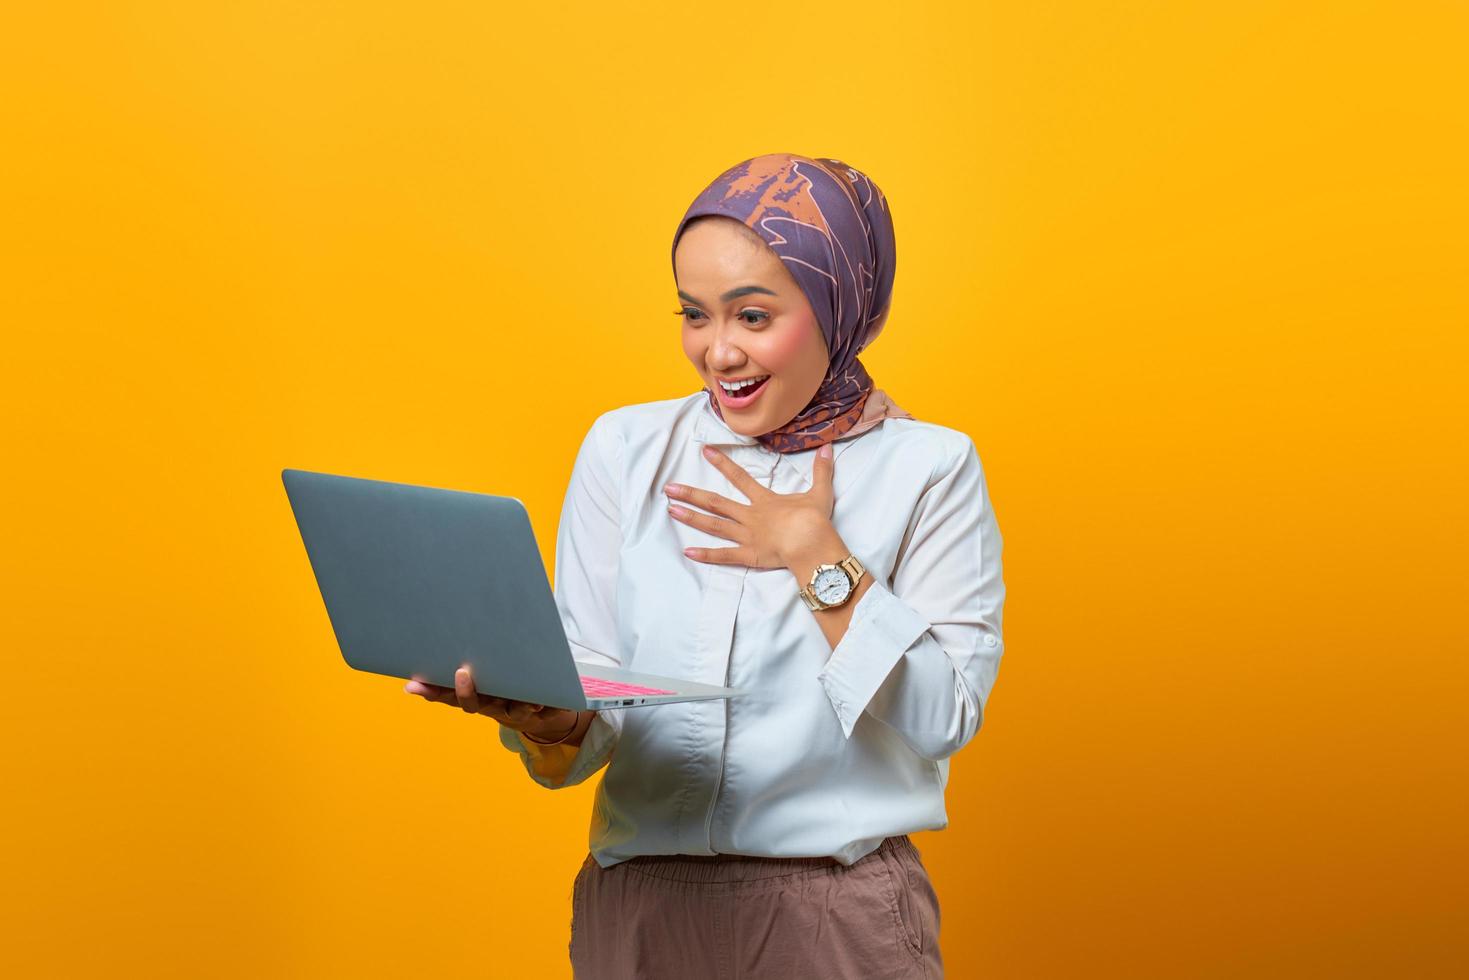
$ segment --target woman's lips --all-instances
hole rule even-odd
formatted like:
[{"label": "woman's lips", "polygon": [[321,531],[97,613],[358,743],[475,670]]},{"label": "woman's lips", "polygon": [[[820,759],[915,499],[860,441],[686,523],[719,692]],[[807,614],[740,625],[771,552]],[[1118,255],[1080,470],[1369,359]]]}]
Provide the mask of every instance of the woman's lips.
[{"label": "woman's lips", "polygon": [[752,389],[743,389],[752,393],[738,397],[731,396],[716,379],[715,383],[717,394],[722,404],[730,408],[739,409],[747,407],[755,401],[768,385],[771,377],[767,377]]}]

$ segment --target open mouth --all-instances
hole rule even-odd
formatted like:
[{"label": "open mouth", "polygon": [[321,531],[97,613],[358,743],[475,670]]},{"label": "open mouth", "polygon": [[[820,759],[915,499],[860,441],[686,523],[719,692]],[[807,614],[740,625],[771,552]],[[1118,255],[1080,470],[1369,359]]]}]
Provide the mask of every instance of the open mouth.
[{"label": "open mouth", "polygon": [[722,403],[733,408],[741,408],[748,405],[764,390],[769,380],[769,375],[756,384],[742,388],[738,392],[731,394],[716,380],[716,385]]}]

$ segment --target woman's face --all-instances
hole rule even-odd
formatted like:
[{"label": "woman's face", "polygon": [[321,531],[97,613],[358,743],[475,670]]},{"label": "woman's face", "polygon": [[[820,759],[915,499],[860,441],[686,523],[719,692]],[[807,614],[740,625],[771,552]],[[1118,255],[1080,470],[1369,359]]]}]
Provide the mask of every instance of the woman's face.
[{"label": "woman's face", "polygon": [[[732,430],[746,436],[758,436],[784,425],[811,402],[829,367],[829,357],[818,320],[806,297],[779,257],[761,241],[750,240],[734,218],[715,217],[691,222],[680,237],[674,256],[676,286],[683,315],[681,329],[684,351],[705,384],[719,400],[723,418]],[[754,378],[767,380],[732,394],[719,382]]]}]

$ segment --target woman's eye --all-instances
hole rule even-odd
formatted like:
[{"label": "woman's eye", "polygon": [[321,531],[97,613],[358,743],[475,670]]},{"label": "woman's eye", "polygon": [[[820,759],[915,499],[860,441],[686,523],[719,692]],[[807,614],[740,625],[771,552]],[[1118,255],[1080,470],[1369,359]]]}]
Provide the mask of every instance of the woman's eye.
[{"label": "woman's eye", "polygon": [[[769,314],[762,311],[752,310],[745,310],[737,315],[742,318],[754,318],[744,320],[748,325],[756,325],[768,320]],[[702,322],[704,315],[696,309],[687,307],[680,310],[674,311],[676,315],[680,315],[692,323]]]}]

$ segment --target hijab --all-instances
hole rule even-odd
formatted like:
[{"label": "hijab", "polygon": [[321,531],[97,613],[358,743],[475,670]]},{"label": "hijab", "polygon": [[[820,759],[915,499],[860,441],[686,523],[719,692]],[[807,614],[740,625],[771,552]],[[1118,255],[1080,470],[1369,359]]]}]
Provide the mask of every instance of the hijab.
[{"label": "hijab", "polygon": [[[698,195],[681,220],[673,238],[674,251],[688,222],[704,215],[724,215],[738,219],[759,234],[790,271],[816,313],[829,353],[829,368],[812,400],[787,423],[756,438],[769,449],[782,453],[803,452],[866,431],[890,417],[913,418],[879,389],[857,356],[880,334],[888,315],[894,275],[895,237],[885,195],[866,175],[839,160],[780,153],[753,157],[726,170]],[[724,419],[715,391],[704,386],[714,412]]]}]

